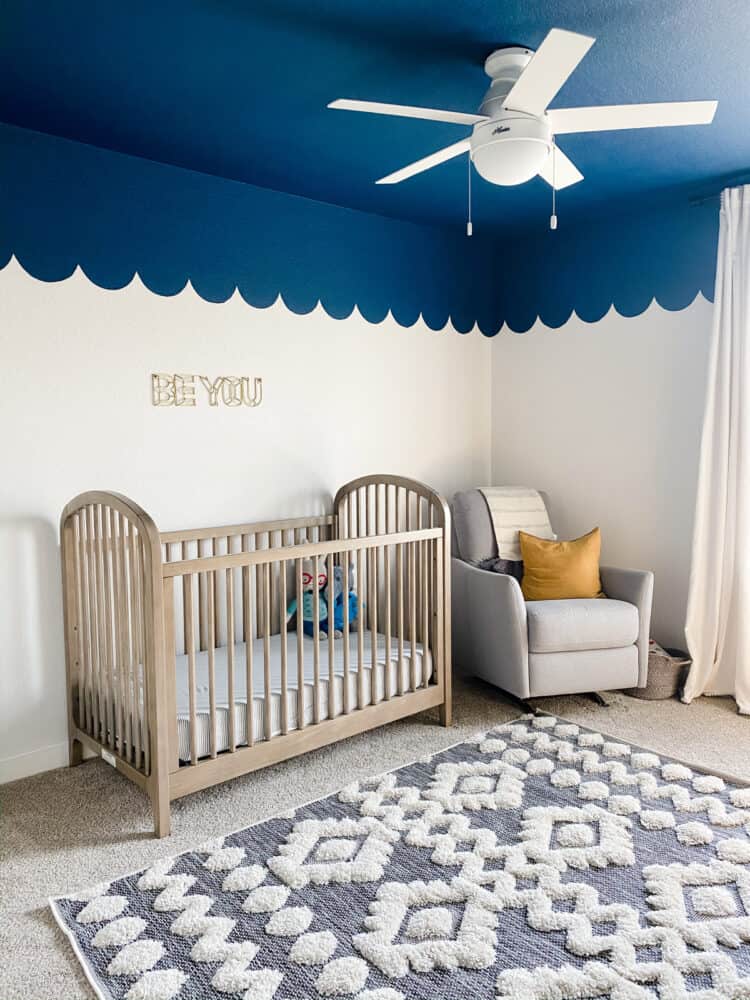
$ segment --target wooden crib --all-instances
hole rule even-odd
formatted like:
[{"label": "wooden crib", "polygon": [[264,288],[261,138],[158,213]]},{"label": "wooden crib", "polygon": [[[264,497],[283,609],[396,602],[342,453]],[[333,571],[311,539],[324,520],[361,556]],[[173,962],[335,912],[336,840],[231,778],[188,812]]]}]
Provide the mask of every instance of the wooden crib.
[{"label": "wooden crib", "polygon": [[[101,756],[150,795],[157,837],[170,834],[170,800],[438,705],[442,724],[451,725],[450,622],[450,515],[443,497],[418,482],[394,476],[368,476],[340,488],[329,515],[160,533],[150,515],[121,494],[95,491],[77,496],[62,511],[61,533],[70,752],[70,765],[80,763],[85,748]],[[353,621],[345,600],[341,636],[327,639],[318,624],[320,594],[314,589],[311,637],[286,616],[290,599],[301,593],[303,559],[318,559],[332,579],[335,566],[355,579],[360,612]]]}]

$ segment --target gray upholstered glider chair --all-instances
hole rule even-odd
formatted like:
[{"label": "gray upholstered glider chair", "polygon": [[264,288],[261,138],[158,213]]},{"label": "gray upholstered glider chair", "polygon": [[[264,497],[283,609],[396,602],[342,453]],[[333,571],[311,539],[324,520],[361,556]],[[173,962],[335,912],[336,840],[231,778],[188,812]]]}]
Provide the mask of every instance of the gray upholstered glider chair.
[{"label": "gray upholstered glider chair", "polygon": [[477,489],[455,495],[452,505],[453,518],[452,601],[453,657],[458,671],[479,677],[521,700],[544,696],[601,691],[646,686],[649,632],[653,587],[652,572],[601,567],[601,579],[606,598],[525,602],[519,582],[514,576],[479,568],[479,564],[498,556],[491,516],[484,495]]}]

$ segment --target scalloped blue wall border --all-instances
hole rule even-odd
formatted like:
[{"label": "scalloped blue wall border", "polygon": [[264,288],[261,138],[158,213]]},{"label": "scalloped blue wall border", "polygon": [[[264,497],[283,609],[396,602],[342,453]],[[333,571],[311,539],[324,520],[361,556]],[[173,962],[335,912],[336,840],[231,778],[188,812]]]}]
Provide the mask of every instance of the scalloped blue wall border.
[{"label": "scalloped blue wall border", "polygon": [[116,290],[128,284],[136,271],[146,286],[160,295],[177,294],[189,279],[201,298],[219,303],[237,290],[254,307],[268,307],[280,296],[291,311],[309,313],[319,302],[331,317],[346,318],[356,306],[368,322],[379,323],[390,312],[400,325],[410,327],[421,317],[431,329],[440,330],[450,321],[460,333],[477,326],[490,336],[506,325],[517,333],[529,329],[539,316],[548,326],[561,326],[574,311],[583,319],[595,322],[613,306],[625,316],[642,313],[654,298],[667,309],[683,309],[700,292],[712,298],[718,225],[718,202],[693,207],[685,200],[658,207],[648,205],[641,214],[576,225],[564,223],[555,234],[539,230],[524,239],[515,232],[468,239],[456,229],[421,226],[180,169],[9,126],[0,125],[0,267],[14,254],[26,271],[44,281],[68,278],[77,265],[100,287]]},{"label": "scalloped blue wall border", "polygon": [[477,323],[485,334],[497,332],[497,287],[489,280],[493,263],[489,243],[467,239],[460,231],[420,226],[160,164],[9,126],[0,126],[0,266],[13,254],[31,275],[47,281],[62,280],[79,265],[91,281],[104,288],[117,289],[129,283],[136,271],[148,289],[163,295],[176,294],[190,281],[199,295],[208,301],[223,302],[237,289],[246,301],[256,307],[267,307],[280,297],[296,313],[309,313],[319,302],[333,318],[346,318],[356,306],[368,321],[378,324],[390,311],[400,325],[411,326],[421,317],[431,329],[442,329],[449,320],[459,332],[467,332]]},{"label": "scalloped blue wall border", "polygon": [[566,220],[563,207],[560,228],[520,242],[506,271],[507,279],[501,289],[500,318],[513,332],[526,332],[538,319],[551,328],[561,327],[573,313],[587,322],[597,322],[614,307],[623,317],[641,315],[655,299],[663,308],[674,311],[688,307],[699,293],[713,302],[719,222],[719,198],[693,205],[686,197],[665,204],[646,203],[637,214],[611,216],[583,223]]}]

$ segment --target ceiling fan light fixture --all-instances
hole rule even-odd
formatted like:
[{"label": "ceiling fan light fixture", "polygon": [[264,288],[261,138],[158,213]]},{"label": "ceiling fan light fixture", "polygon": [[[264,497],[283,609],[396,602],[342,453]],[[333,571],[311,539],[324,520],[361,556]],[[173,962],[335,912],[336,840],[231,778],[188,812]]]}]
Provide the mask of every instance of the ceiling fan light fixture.
[{"label": "ceiling fan light fixture", "polygon": [[499,119],[483,122],[475,126],[471,139],[471,150],[472,160],[477,171],[488,182],[502,186],[514,186],[524,183],[537,175],[545,164],[552,147],[552,134],[548,124],[539,118],[505,116]]}]

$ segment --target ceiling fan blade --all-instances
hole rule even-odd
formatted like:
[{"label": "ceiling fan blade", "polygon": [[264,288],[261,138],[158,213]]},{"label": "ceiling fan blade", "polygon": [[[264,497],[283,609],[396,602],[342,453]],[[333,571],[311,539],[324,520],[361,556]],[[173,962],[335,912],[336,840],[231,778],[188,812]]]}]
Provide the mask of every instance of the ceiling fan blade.
[{"label": "ceiling fan blade", "polygon": [[465,125],[473,125],[486,119],[486,116],[453,111],[348,99],[341,98],[328,103],[328,108],[402,117],[421,119]]},{"label": "ceiling fan blade", "polygon": [[572,108],[550,110],[547,114],[553,131],[556,135],[585,132],[707,124],[712,121],[718,105],[718,101],[694,101]]},{"label": "ceiling fan blade", "polygon": [[559,147],[554,146],[539,173],[541,177],[557,190],[561,190],[573,184],[580,182],[584,177],[575,165]]},{"label": "ceiling fan blade", "polygon": [[394,184],[400,182],[469,151],[471,145],[468,138],[444,148],[407,166],[377,180],[376,184]]},{"label": "ceiling fan blade", "polygon": [[552,28],[508,94],[504,102],[506,108],[534,115],[541,115],[594,43],[594,38],[560,29]]}]

